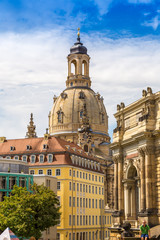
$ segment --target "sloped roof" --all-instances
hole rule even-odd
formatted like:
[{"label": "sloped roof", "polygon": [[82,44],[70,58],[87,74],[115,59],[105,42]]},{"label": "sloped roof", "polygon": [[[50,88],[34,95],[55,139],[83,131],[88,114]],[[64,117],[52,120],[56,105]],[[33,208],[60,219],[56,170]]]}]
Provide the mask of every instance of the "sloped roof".
[{"label": "sloped roof", "polygon": [[[21,155],[44,154],[53,153],[55,157],[55,161],[52,162],[53,165],[58,164],[72,164],[71,159],[69,155],[74,154],[94,161],[98,161],[97,160],[96,158],[92,156],[87,154],[82,148],[77,145],[73,143],[68,142],[60,138],[51,136],[47,140],[43,137],[37,138],[33,138],[15,139],[5,140],[4,142],[0,142],[0,156],[4,157],[9,156]],[[33,165],[52,165],[46,161],[43,164],[38,161]],[[32,147],[28,151],[27,149],[27,145]],[[43,145],[47,145],[46,149],[43,148]],[[10,150],[10,147],[14,147],[13,151]],[[29,164],[31,165],[34,166],[32,165],[34,164]]]}]

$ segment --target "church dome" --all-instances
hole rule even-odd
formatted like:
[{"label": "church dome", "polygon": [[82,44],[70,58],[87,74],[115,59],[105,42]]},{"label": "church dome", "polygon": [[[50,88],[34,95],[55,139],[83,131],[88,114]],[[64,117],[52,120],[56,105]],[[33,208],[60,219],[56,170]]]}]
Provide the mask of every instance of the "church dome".
[{"label": "church dome", "polygon": [[87,54],[87,49],[84,45],[83,47],[83,43],[80,42],[80,38],[77,38],[77,42],[75,43],[74,44],[70,49],[70,54],[76,54],[74,53],[81,54]]},{"label": "church dome", "polygon": [[50,113],[49,121],[50,125],[50,133],[55,135],[72,134],[77,134],[78,130],[81,126],[82,122],[83,110],[84,104],[86,104],[86,109],[89,120],[90,127],[93,133],[98,135],[102,135],[104,139],[108,139],[108,117],[103,103],[103,99],[100,94],[96,94],[92,89],[83,87],[73,87],[67,89],[63,91],[57,99],[55,99],[55,102]]},{"label": "church dome", "polygon": [[49,134],[60,137],[68,141],[72,141],[77,144],[83,145],[82,141],[90,144],[90,148],[98,146],[102,149],[105,149],[106,144],[110,143],[110,138],[108,134],[108,118],[105,107],[103,103],[103,99],[99,93],[95,93],[91,88],[91,82],[89,74],[89,66],[90,58],[88,54],[87,55],[87,50],[80,41],[80,35],[78,30],[78,36],[77,41],[74,45],[70,50],[70,54],[68,56],[68,74],[66,82],[66,89],[61,93],[59,97],[54,96],[54,104],[49,115]]}]

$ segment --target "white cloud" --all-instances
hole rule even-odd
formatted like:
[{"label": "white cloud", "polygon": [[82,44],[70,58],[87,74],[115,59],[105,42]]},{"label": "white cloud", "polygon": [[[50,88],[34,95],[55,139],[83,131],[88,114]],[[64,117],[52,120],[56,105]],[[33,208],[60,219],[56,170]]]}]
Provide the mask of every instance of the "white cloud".
[{"label": "white cloud", "polygon": [[155,30],[157,30],[157,29],[160,24],[159,15],[156,16],[150,20],[149,21],[145,21],[142,25],[149,27],[151,27]]},{"label": "white cloud", "polygon": [[109,8],[111,4],[114,0],[109,0],[103,1],[105,0],[94,0],[95,3],[98,7],[100,15],[103,15],[107,13]]},{"label": "white cloud", "polygon": [[[53,102],[53,94],[59,95],[65,88],[65,83],[67,76],[67,61],[66,57],[69,53],[69,49],[76,40],[76,36],[71,32],[60,29],[48,32],[32,32],[24,34],[14,34],[12,33],[0,34],[0,103],[0,136],[5,136],[8,138],[15,138],[24,137],[26,132],[29,121],[30,113],[33,112],[34,116],[34,121],[37,127],[37,132],[38,136],[42,136],[48,126],[48,114],[51,109]],[[82,36],[82,41],[88,49],[88,53],[91,57],[90,74],[92,82],[92,87],[95,92],[100,92],[104,98],[104,102],[109,116],[109,122],[110,132],[115,125],[115,121],[113,114],[116,110],[116,105],[123,101],[126,105],[141,97],[141,91],[149,86],[152,87],[154,92],[159,91],[159,82],[160,70],[159,66],[160,58],[160,52],[156,50],[160,48],[160,41],[142,38],[113,40],[103,37],[98,37],[98,33],[92,36]]]}]

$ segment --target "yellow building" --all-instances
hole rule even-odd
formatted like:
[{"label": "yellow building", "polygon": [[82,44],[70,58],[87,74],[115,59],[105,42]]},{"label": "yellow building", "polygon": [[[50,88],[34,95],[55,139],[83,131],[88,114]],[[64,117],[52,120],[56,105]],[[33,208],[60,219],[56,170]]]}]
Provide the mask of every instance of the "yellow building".
[{"label": "yellow building", "polygon": [[[78,145],[71,143],[59,138],[52,137],[48,134],[44,134],[44,137],[38,138],[29,138],[8,140],[4,138],[0,143],[0,158],[15,159],[29,164],[29,173],[35,175],[38,181],[44,182],[44,175],[45,177],[46,185],[52,189],[51,182],[53,177],[57,177],[57,194],[60,200],[61,210],[61,220],[59,226],[57,226],[57,240],[99,240],[104,238],[109,235],[108,229],[111,225],[111,212],[105,214],[104,209],[104,184],[105,176],[99,163],[95,157],[81,149]],[[50,239],[53,239],[52,235],[49,239],[49,230],[44,235],[43,240]],[[39,175],[39,181],[37,176],[37,175]]]}]

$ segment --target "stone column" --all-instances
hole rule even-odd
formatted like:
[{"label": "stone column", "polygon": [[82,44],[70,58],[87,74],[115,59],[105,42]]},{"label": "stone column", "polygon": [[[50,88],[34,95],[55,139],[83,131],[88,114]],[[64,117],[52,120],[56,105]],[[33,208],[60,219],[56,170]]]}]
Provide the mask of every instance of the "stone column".
[{"label": "stone column", "polygon": [[149,147],[145,147],[145,170],[146,184],[145,182],[146,190],[146,210],[152,208],[152,200],[153,202],[152,193],[152,172],[151,155],[151,148]]},{"label": "stone column", "polygon": [[145,182],[145,154],[142,148],[139,148],[138,151],[139,152],[141,167],[140,165],[141,169],[141,174],[140,183],[141,187],[140,196],[141,201],[140,206],[140,211],[143,212],[145,211],[146,207],[146,191],[145,187],[146,189]]},{"label": "stone column", "polygon": [[124,206],[125,212],[125,219],[127,220],[128,219],[129,211],[129,189],[127,185],[127,183],[125,183],[124,186],[124,193],[125,207]]},{"label": "stone column", "polygon": [[118,207],[119,211],[124,209],[124,203],[123,199],[124,193],[122,180],[123,176],[123,169],[122,156],[123,155],[119,154],[118,159]]},{"label": "stone column", "polygon": [[114,162],[114,209],[117,210],[118,210],[118,162],[116,157],[113,158]]}]

